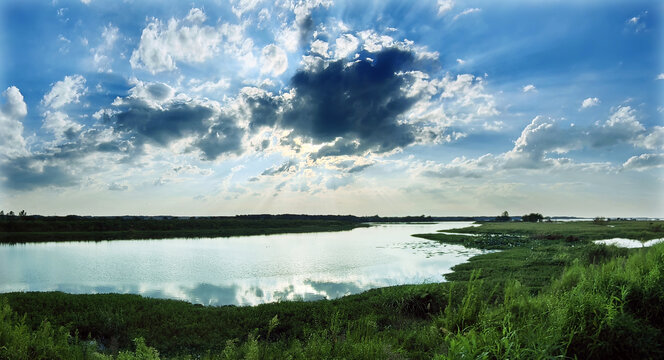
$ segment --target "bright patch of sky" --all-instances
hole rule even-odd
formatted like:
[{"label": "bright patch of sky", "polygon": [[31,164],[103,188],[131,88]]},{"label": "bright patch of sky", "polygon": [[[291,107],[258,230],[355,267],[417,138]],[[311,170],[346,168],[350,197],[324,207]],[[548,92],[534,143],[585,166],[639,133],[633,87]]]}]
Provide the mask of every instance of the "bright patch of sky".
[{"label": "bright patch of sky", "polygon": [[607,216],[664,216],[664,133],[661,2],[656,1],[510,2],[433,0],[429,1],[249,0],[176,2],[138,1],[120,2],[92,0],[39,2],[11,0],[0,3],[0,93],[0,209],[43,214],[128,214],[225,215],[244,213],[296,213],[408,215],[497,215],[505,209],[514,214],[537,211],[547,215]]}]

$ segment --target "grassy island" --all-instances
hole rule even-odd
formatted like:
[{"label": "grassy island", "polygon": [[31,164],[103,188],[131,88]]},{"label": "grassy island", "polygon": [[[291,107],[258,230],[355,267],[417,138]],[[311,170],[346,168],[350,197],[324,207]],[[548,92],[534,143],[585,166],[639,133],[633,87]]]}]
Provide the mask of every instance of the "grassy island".
[{"label": "grassy island", "polygon": [[664,243],[649,248],[629,249],[593,244],[591,240],[615,237],[624,237],[645,240],[664,237],[664,221],[612,221],[607,222],[531,223],[514,222],[485,223],[480,226],[448,231],[468,235],[424,234],[417,236],[431,240],[496,251],[477,256],[454,268],[446,283],[398,286],[376,289],[334,300],[272,303],[251,307],[206,307],[179,301],[143,298],[135,295],[73,295],[61,293],[11,293],[0,295],[0,359],[77,358],[116,359],[316,359],[525,359],[576,358],[591,359],[664,358]]}]

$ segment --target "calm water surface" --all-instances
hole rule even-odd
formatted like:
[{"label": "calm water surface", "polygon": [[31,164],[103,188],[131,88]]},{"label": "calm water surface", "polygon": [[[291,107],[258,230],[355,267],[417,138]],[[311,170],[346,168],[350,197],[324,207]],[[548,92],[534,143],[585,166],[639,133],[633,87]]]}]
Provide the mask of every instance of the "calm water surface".
[{"label": "calm water surface", "polygon": [[452,267],[483,251],[455,245],[446,245],[409,236],[413,234],[470,226],[469,222],[447,222],[435,224],[398,224],[380,225],[343,232],[275,235],[222,238],[137,240],[0,245],[0,292],[25,291],[62,291],[70,293],[131,293],[151,297],[177,299],[208,305],[250,305],[281,300],[334,298],[383,286],[444,281],[443,275]]}]

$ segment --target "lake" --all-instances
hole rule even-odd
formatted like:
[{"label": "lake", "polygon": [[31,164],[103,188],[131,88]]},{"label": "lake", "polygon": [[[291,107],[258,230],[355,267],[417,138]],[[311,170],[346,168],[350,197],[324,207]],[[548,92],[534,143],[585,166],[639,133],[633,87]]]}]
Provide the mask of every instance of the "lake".
[{"label": "lake", "polygon": [[342,232],[335,232],[218,238],[106,241],[98,242],[71,242],[0,245],[0,292],[29,291],[61,291],[69,293],[130,293],[150,297],[176,299],[207,305],[252,305],[283,300],[310,300],[335,298],[379,287],[444,281],[443,274],[448,273],[451,267],[485,251],[444,244],[410,236],[417,233],[430,233],[441,230],[470,226],[471,222],[446,222],[431,224],[376,224],[371,227]]}]

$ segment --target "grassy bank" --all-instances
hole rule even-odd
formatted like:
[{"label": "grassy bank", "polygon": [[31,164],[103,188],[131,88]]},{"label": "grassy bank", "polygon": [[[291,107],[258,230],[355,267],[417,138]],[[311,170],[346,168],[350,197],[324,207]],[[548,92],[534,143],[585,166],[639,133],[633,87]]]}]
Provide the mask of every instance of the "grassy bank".
[{"label": "grassy bank", "polygon": [[565,268],[578,261],[584,264],[598,264],[615,257],[627,255],[630,250],[593,244],[591,240],[596,240],[617,237],[636,239],[644,241],[664,237],[664,221],[614,221],[597,223],[590,221],[579,222],[523,223],[525,222],[485,223],[478,227],[449,230],[449,232],[470,234],[467,236],[462,235],[432,234],[419,234],[415,236],[445,243],[458,244],[471,248],[498,250],[497,252],[475,256],[467,262],[454,266],[451,274],[446,275],[447,281],[468,281],[473,271],[481,270],[480,278],[502,286],[511,279],[515,279],[528,289],[535,293],[554,279],[559,278]]},{"label": "grassy bank", "polygon": [[0,221],[0,243],[24,243],[54,241],[92,241],[126,239],[144,239],[222,237],[253,235],[264,235],[284,233],[299,233],[349,230],[366,225],[352,219],[298,218],[267,216],[263,218],[257,217],[222,217],[200,218],[171,218],[165,219],[130,217],[94,217],[90,218],[76,217],[12,217],[4,216]]},{"label": "grassy bank", "polygon": [[[504,235],[486,237],[484,248],[491,247],[502,251],[473,257],[469,263],[458,266],[449,277],[457,279],[450,283],[387,287],[331,301],[274,303],[251,307],[203,307],[178,301],[149,299],[133,295],[71,295],[59,293],[15,293],[2,295],[6,302],[0,334],[0,351],[38,354],[56,349],[77,354],[99,352],[110,354],[130,350],[120,355],[131,359],[134,351],[152,356],[157,350],[163,358],[195,356],[218,359],[347,358],[407,358],[418,359],[441,358],[662,358],[664,353],[660,339],[664,330],[664,243],[648,249],[629,250],[590,244],[589,239],[605,237],[605,228],[597,227],[597,236],[587,232],[584,238],[565,240],[575,231],[591,224],[562,224],[553,232],[544,224],[500,224],[513,227],[528,226],[518,239]],[[648,238],[662,237],[654,222],[612,227],[611,236],[625,236],[626,231],[649,232]],[[440,238],[441,233],[427,236],[445,242],[483,241],[466,237]],[[478,234],[494,223],[471,230]],[[50,353],[42,358],[58,358]],[[77,340],[90,338],[96,343]]]}]

